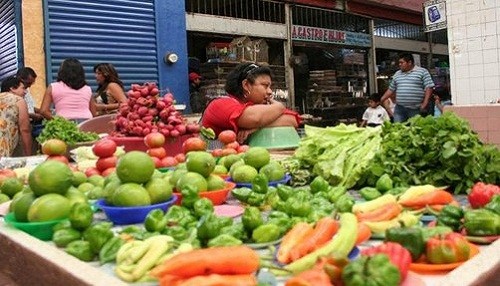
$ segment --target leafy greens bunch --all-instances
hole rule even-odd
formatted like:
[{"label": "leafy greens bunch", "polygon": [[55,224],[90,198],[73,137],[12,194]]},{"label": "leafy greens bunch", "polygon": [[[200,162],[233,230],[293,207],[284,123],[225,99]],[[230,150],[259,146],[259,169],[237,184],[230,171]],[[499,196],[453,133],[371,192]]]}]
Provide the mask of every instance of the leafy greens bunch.
[{"label": "leafy greens bunch", "polygon": [[88,142],[97,140],[99,137],[97,133],[91,132],[86,132],[80,131],[76,123],[59,116],[55,116],[52,120],[44,120],[43,123],[44,128],[36,140],[41,144],[47,140],[52,139],[59,139],[63,141],[69,145],[73,145],[80,142]]},{"label": "leafy greens bunch", "polygon": [[305,125],[305,134],[294,154],[293,158],[298,159],[303,167],[313,171],[311,172],[322,177],[334,186],[343,186],[347,188],[353,187],[358,181],[379,149],[381,144],[381,127],[371,128],[361,128],[354,125],[349,125],[341,124],[334,127],[321,128]]},{"label": "leafy greens bunch", "polygon": [[477,134],[472,131],[468,123],[451,112],[446,112],[438,118],[417,116],[405,123],[385,124],[383,128],[381,149],[372,161],[364,176],[367,185],[374,183],[383,173],[388,174],[393,180],[395,185],[402,186],[426,184],[431,184],[437,186],[451,186],[456,194],[465,193],[475,182],[480,181],[487,183],[498,183],[500,179],[500,151],[496,146],[483,144],[479,139]]}]

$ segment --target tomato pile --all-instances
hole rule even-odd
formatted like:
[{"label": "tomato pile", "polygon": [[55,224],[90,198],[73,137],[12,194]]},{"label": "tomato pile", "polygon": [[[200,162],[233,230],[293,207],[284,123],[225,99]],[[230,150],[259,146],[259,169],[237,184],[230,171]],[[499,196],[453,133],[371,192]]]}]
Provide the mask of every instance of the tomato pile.
[{"label": "tomato pile", "polygon": [[128,101],[120,105],[119,112],[116,118],[115,130],[111,136],[145,136],[153,132],[159,132],[166,137],[176,137],[187,134],[199,133],[200,129],[199,125],[195,123],[187,123],[181,112],[177,111],[174,105],[175,101],[174,97],[170,92],[161,97],[156,83],[148,82],[142,85],[136,84],[131,84],[131,89],[127,93]]}]

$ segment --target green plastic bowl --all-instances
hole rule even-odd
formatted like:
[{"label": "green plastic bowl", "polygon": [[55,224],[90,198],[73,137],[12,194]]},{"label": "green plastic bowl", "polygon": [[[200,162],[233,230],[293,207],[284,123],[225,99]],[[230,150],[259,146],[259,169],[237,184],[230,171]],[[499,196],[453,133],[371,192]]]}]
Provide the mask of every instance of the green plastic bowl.
[{"label": "green plastic bowl", "polygon": [[269,127],[267,128],[263,128],[258,130],[251,135],[249,139],[249,146],[254,147],[263,147],[269,149],[286,149],[297,148],[300,142],[300,138],[295,128],[293,127]]},{"label": "green plastic bowl", "polygon": [[46,241],[51,241],[53,234],[53,227],[60,222],[67,219],[56,220],[41,222],[20,222],[16,220],[13,212],[9,212],[4,218],[5,222],[10,225],[31,235],[41,240]]}]

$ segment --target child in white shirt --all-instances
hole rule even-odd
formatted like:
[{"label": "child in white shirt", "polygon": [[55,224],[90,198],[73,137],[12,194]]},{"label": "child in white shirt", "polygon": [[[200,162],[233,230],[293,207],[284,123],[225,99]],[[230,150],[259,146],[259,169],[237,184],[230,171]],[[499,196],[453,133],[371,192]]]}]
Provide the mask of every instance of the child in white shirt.
[{"label": "child in white shirt", "polygon": [[389,121],[390,118],[385,108],[380,105],[380,100],[381,96],[376,93],[370,95],[368,102],[369,107],[365,111],[362,117],[362,122],[360,126],[362,127],[366,126],[373,127],[381,125],[385,121]]}]

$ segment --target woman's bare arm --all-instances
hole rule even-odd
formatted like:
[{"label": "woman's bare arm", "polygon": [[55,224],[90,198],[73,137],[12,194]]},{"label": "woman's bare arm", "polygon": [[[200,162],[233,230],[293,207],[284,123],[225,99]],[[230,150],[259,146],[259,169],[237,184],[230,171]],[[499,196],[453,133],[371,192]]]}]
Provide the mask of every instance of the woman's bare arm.
[{"label": "woman's bare arm", "polygon": [[52,114],[50,110],[50,106],[52,103],[52,90],[50,85],[49,85],[46,90],[44,95],[40,109],[40,113],[47,119],[52,119]]},{"label": "woman's bare arm", "polygon": [[31,129],[28,111],[26,103],[24,100],[20,100],[17,102],[18,110],[19,108],[18,123],[19,131],[25,156],[30,156],[32,152],[32,142]]},{"label": "woman's bare arm", "polygon": [[245,109],[239,118],[237,123],[239,127],[245,129],[249,129],[260,128],[271,124],[283,115],[285,108],[283,104],[275,100],[271,100],[270,104],[259,104],[251,105],[245,108]]}]

